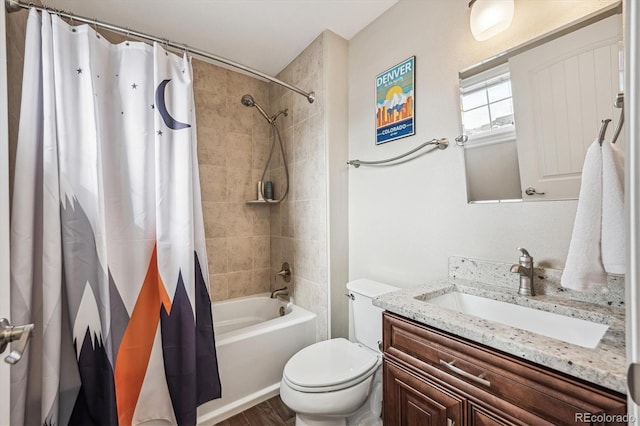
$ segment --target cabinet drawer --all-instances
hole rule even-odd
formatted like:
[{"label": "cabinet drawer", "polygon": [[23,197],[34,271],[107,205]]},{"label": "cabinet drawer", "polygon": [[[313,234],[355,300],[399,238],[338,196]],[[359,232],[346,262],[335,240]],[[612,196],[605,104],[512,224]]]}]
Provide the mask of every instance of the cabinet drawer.
[{"label": "cabinet drawer", "polygon": [[554,424],[574,424],[578,413],[603,414],[624,414],[626,410],[626,400],[624,396],[602,389],[554,371],[484,346],[414,322],[394,314],[384,313],[384,356],[399,361],[419,372],[424,373],[468,397],[486,401],[488,395],[521,408]]}]

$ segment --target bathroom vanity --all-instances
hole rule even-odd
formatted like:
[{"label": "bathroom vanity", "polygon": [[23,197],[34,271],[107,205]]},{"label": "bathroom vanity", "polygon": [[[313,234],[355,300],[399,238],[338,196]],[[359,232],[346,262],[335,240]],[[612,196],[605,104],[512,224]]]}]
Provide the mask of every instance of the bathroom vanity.
[{"label": "bathroom vanity", "polygon": [[[614,290],[606,294],[613,299],[596,301],[597,295],[570,295],[595,300],[576,300],[556,285],[553,270],[536,270],[537,297],[517,296],[517,287],[508,272],[508,265],[454,258],[450,263],[450,278],[437,282],[380,296],[373,303],[386,310],[383,321],[384,381],[384,425],[513,425],[626,424],[626,395],[624,336],[624,312]],[[439,302],[445,295],[466,295],[498,302],[485,312],[465,312],[464,300],[449,305]],[[503,304],[525,309],[522,317],[534,316],[534,327],[542,327],[540,332],[527,331],[528,324],[513,326],[520,318],[511,312],[502,319],[486,319],[481,316],[500,313]],[[597,331],[572,329],[564,324],[576,319],[590,327],[604,327],[594,341],[571,340],[571,334],[592,335]],[[526,309],[542,312],[540,319]]]},{"label": "bathroom vanity", "polygon": [[[583,419],[587,424],[598,416],[605,414],[622,419],[626,411],[626,396],[588,383],[458,337],[390,313],[385,313],[383,321],[384,351],[384,424],[393,425],[530,425],[555,425],[581,423]],[[606,424],[624,424],[624,422],[611,421]]]}]

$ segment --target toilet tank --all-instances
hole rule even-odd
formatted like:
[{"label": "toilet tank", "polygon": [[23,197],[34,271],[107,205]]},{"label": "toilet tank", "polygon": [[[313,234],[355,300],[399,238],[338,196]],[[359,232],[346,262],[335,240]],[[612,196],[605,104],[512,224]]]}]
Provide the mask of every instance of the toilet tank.
[{"label": "toilet tank", "polygon": [[383,309],[377,307],[372,304],[372,300],[376,297],[383,294],[397,290],[398,288],[390,285],[366,279],[360,279],[349,282],[347,285],[350,297],[350,306],[353,324],[353,335],[351,340],[358,342],[366,346],[375,351],[379,351],[378,343],[382,338],[382,315]]}]

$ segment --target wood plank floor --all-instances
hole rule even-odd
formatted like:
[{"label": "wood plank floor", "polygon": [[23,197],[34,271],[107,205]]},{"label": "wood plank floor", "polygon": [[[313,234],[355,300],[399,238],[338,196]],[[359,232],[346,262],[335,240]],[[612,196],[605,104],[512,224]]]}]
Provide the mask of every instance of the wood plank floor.
[{"label": "wood plank floor", "polygon": [[282,401],[278,395],[255,406],[224,421],[217,424],[216,426],[295,426],[295,412],[291,411]]}]

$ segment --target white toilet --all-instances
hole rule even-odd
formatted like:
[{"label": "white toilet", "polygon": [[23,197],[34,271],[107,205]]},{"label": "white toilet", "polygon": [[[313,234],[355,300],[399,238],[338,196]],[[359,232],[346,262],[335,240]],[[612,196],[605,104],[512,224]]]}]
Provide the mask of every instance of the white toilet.
[{"label": "white toilet", "polygon": [[396,287],[365,279],[361,279],[347,283],[350,299],[349,306],[353,325],[349,340],[338,338],[316,343],[301,350],[291,357],[285,366],[280,387],[280,396],[284,403],[296,412],[296,426],[327,425],[383,425],[380,416],[382,408],[382,356],[379,347],[382,337],[382,309],[372,305],[372,299],[382,294],[397,290]]}]

